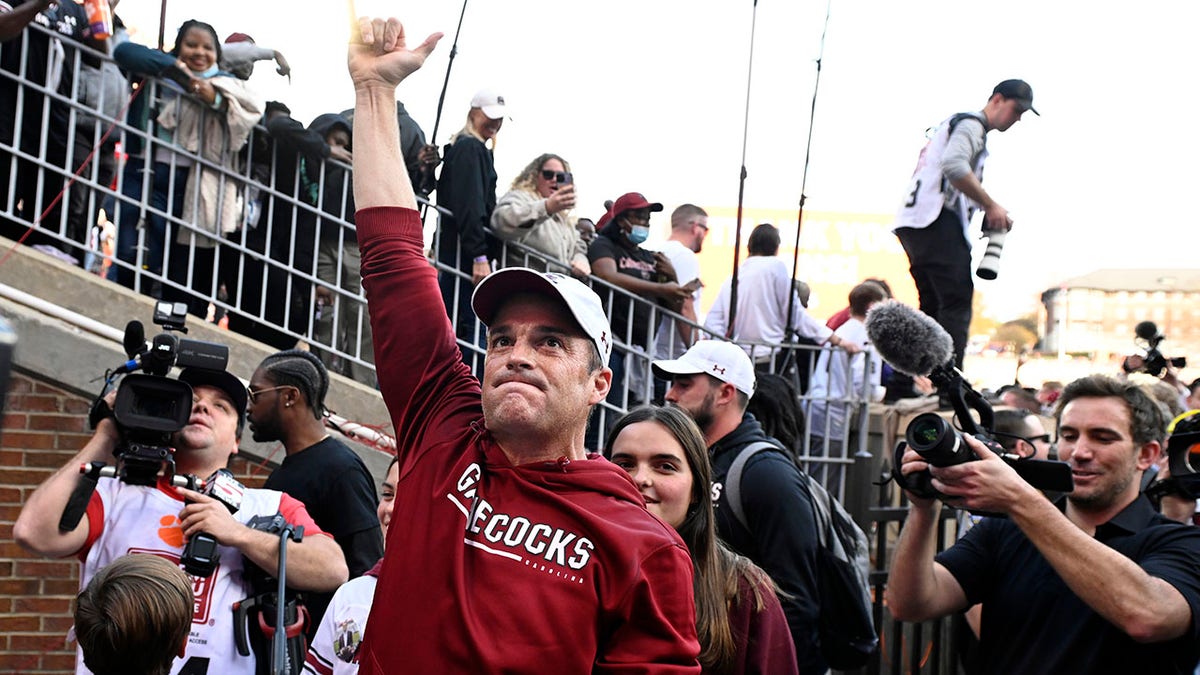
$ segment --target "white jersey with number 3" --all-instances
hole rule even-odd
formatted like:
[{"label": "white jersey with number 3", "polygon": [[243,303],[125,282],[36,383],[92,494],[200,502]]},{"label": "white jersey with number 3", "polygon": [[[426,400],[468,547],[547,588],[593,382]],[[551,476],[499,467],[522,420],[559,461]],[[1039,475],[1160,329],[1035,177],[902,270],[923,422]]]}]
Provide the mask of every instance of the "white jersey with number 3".
[{"label": "white jersey with number 3", "polygon": [[[957,213],[963,226],[964,236],[969,241],[968,229],[971,217],[978,205],[955,188],[945,176],[942,167],[943,157],[951,135],[960,122],[967,120],[981,121],[977,113],[960,113],[947,118],[940,123],[921,152],[906,194],[897,215],[893,230],[905,227],[919,229],[927,227],[936,220],[943,208],[949,208]],[[972,172],[982,182],[983,166],[988,153],[985,146],[972,163]]]}]

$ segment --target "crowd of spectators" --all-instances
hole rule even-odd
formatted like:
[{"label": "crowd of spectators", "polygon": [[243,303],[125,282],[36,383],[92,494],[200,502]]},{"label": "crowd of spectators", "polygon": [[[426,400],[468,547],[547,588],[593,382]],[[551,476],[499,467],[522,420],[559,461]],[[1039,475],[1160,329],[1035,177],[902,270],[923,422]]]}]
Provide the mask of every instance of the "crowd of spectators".
[{"label": "crowd of spectators", "polygon": [[[781,259],[779,229],[763,223],[751,233],[732,312],[733,278],[721,286],[703,327],[718,339],[699,339],[699,253],[708,230],[707,213],[690,203],[673,210],[669,240],[647,247],[651,215],[665,208],[635,191],[616,197],[597,221],[575,217],[574,177],[567,159],[549,152],[533,158],[499,200],[492,151],[506,114],[505,97],[485,89],[473,98],[463,127],[439,154],[398,101],[396,125],[383,133],[377,112],[365,113],[368,149],[354,151],[355,110],[323,114],[304,126],[283,103],[263,101],[245,82],[258,60],[270,60],[287,76],[287,59],[238,32],[221,42],[214,27],[199,21],[184,22],[169,54],[119,39],[91,40],[70,3],[27,2],[0,16],[0,38],[23,40],[28,52],[19,62],[9,42],[0,55],[4,68],[59,92],[94,91],[91,106],[102,113],[53,151],[52,163],[70,174],[83,151],[112,154],[98,137],[127,78],[157,78],[158,97],[130,107],[127,123],[151,142],[130,133],[122,190],[114,280],[207,314],[214,297],[230,306],[230,327],[283,349],[260,363],[246,391],[235,378],[186,373],[197,391],[191,424],[180,437],[180,467],[207,476],[224,466],[248,421],[256,441],[281,441],[288,457],[235,518],[200,493],[118,484],[96,492],[86,520],[70,531],[57,525],[80,461],[106,457],[120,440],[114,422],[102,418],[85,450],[31,496],[14,529],[18,542],[41,555],[80,555],[85,570],[76,612],[81,665],[105,673],[113,650],[154,643],[148,673],[179,656],[202,655],[239,673],[247,670],[229,646],[229,618],[221,615],[193,640],[181,628],[180,578],[138,568],[128,549],[183,542],[203,529],[217,535],[224,568],[214,583],[221,602],[246,594],[245,560],[271,572],[271,542],[243,533],[252,515],[280,512],[311,530],[288,569],[311,614],[307,671],[340,672],[361,656],[366,669],[460,658],[472,666],[533,667],[538,656],[508,641],[515,634],[550,652],[555,666],[667,661],[680,672],[825,672],[820,646],[817,524],[795,456],[807,437],[813,456],[844,457],[851,406],[884,398],[887,368],[869,346],[864,323],[871,307],[892,295],[885,281],[865,280],[849,292],[849,307],[824,325],[815,319]],[[922,619],[985,605],[983,651],[1014,671],[1069,670],[1081,662],[1059,658],[1085,636],[1083,628],[1053,636],[1052,627],[1094,628],[1082,664],[1151,663],[1166,673],[1196,666],[1200,597],[1196,537],[1153,513],[1139,490],[1165,473],[1167,422],[1200,405],[1200,379],[1185,386],[1170,373],[1160,380],[1097,378],[999,390],[995,432],[1005,450],[1024,457],[1072,460],[1078,489],[1056,508],[1024,490],[981,444],[969,442],[983,461],[932,470],[952,500],[1012,517],[1008,524],[986,520],[952,550],[932,558],[933,501],[912,497],[912,529],[900,543],[888,596],[895,616]],[[362,459],[324,432],[324,400],[332,371],[375,386],[376,337],[401,451],[387,472],[381,501]],[[103,59],[80,56],[86,88],[49,82],[36,66],[48,37],[22,28],[30,21],[57,27],[75,49],[111,52],[119,71]],[[14,157],[0,160],[0,183],[19,186],[2,233],[21,238],[29,222],[50,222],[26,165]],[[521,549],[549,562],[558,581],[581,569],[601,577],[587,607],[538,575],[515,576],[506,566]],[[0,141],[23,149],[70,108],[51,96],[49,113],[0,106]],[[381,139],[401,150],[406,170],[367,190],[360,255],[352,166],[378,171],[389,158]],[[435,257],[443,266],[436,284],[409,262],[424,260],[416,200],[435,193],[440,216]],[[66,200],[67,241],[44,239],[67,255],[78,253],[95,196],[81,187]],[[606,430],[587,429],[589,409],[602,400],[632,410]],[[736,505],[722,488],[742,450],[763,442],[771,447],[736,469],[744,487]],[[123,620],[130,597],[154,600],[155,631]],[[1116,594],[1064,555],[1081,554],[1127,584]],[[180,513],[172,543],[147,515],[164,504]],[[445,335],[415,319],[440,298],[450,320]],[[1053,600],[1018,593],[1030,577],[1058,580]],[[802,368],[782,345],[804,340],[819,354]],[[389,333],[373,337],[359,283],[365,276],[377,324]],[[524,388],[548,391],[538,415],[525,410]],[[1122,535],[1168,549],[1139,558]],[[97,158],[96,183],[110,185],[117,169]],[[413,547],[383,557],[387,531]],[[415,609],[440,605],[448,631]],[[999,647],[1024,635],[1034,647],[1017,654]],[[163,283],[142,287],[132,266],[140,265]],[[1164,616],[1156,622],[1136,614],[1139,600]],[[911,451],[901,471],[930,469]],[[539,529],[574,548],[537,543]],[[551,376],[521,374],[540,358]],[[1012,490],[976,489],[980,475]],[[487,364],[454,341],[488,350]],[[1175,493],[1183,521],[1196,506]],[[841,464],[818,478],[840,484]],[[545,601],[518,615],[526,595]],[[371,610],[377,585],[390,602]],[[296,334],[312,343],[313,351],[293,349]],[[499,511],[516,504],[533,520]],[[590,463],[601,449],[614,466]],[[128,530],[118,517],[144,515]],[[1020,618],[1038,605],[1039,623]]]}]

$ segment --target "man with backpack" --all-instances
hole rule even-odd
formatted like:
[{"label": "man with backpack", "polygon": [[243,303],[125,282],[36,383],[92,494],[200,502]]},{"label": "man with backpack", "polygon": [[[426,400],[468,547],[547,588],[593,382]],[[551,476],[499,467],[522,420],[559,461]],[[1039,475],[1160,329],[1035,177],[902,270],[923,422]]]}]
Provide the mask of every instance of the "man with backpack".
[{"label": "man with backpack", "polygon": [[[757,384],[753,364],[745,352],[733,343],[708,339],[697,343],[678,359],[654,361],[655,375],[672,383],[665,397],[666,402],[688,412],[703,431],[713,464],[712,492],[719,536],[735,551],[746,556],[766,571],[781,589],[781,600],[795,644],[799,673],[823,673],[829,668],[820,649],[818,626],[820,614],[818,579],[819,546],[816,521],[806,478],[797,468],[788,451],[766,435],[757,420],[745,410]],[[745,524],[734,513],[725,484],[732,465],[746,446],[769,442],[771,451],[758,452],[741,466],[740,505]]]}]

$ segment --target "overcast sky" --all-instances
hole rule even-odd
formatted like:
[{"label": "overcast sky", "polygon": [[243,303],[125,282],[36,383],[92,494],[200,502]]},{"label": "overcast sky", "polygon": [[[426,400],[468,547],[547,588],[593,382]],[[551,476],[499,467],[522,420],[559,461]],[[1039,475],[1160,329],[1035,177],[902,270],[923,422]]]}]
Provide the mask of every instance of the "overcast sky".
[{"label": "overcast sky", "polygon": [[[1041,118],[1029,114],[1006,134],[990,133],[985,187],[1015,218],[998,281],[978,285],[993,312],[1004,319],[1031,309],[1039,291],[1067,277],[1106,267],[1195,267],[1197,208],[1183,197],[1196,191],[1200,142],[1190,123],[1200,97],[1193,82],[1200,55],[1197,3],[1147,1],[1139,3],[1007,1],[833,1],[817,100],[807,210],[890,215],[899,203],[928,128],[954,112],[981,109],[996,82],[1016,76],[1031,83]],[[462,125],[472,93],[481,87],[494,87],[508,99],[510,114],[495,150],[501,192],[529,159],[544,151],[557,152],[572,162],[581,201],[576,215],[599,216],[602,201],[634,189],[672,208],[682,202],[733,208],[737,202],[753,3],[694,0],[580,1],[472,0],[467,7],[438,137],[439,144]],[[747,154],[746,207],[794,211],[798,198],[826,2],[764,0],[758,2]],[[323,1],[169,0],[167,41],[184,19],[198,18],[214,24],[222,38],[237,30],[285,53],[295,70],[290,84],[262,63],[253,79],[270,97],[286,101],[300,120],[352,106],[353,95],[345,69],[346,11],[343,3]],[[461,5],[452,0],[405,3],[358,0],[358,12],[398,15],[418,41],[438,30],[448,34],[424,68],[401,87],[400,96],[429,135]],[[117,11],[151,43],[157,35],[159,3],[125,0]],[[795,219],[776,222],[794,238]]]}]

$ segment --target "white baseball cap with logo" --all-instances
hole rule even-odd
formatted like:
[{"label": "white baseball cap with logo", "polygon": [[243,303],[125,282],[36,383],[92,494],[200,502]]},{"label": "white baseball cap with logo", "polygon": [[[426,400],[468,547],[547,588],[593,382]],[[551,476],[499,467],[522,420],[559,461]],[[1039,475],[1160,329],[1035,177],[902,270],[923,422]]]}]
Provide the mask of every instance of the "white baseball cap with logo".
[{"label": "white baseball cap with logo", "polygon": [[487,117],[492,120],[499,119],[505,116],[506,106],[504,97],[492,90],[488,89],[482,89],[475,94],[470,103],[470,107],[475,108],[480,108]]},{"label": "white baseball cap with logo", "polygon": [[508,267],[490,274],[476,287],[471,300],[473,310],[482,323],[490,325],[503,304],[519,293],[536,293],[562,301],[587,337],[593,343],[603,365],[607,368],[612,348],[611,328],[599,297],[591,288],[572,277],[556,273],[544,273],[523,267]]},{"label": "white baseball cap with logo", "polygon": [[733,343],[720,340],[702,340],[693,345],[679,359],[654,361],[652,365],[654,373],[659,378],[670,380],[675,375],[693,375],[704,373],[731,385],[748,396],[753,396],[756,386],[756,377],[753,364],[743,349]]}]

